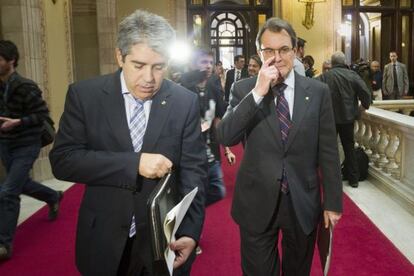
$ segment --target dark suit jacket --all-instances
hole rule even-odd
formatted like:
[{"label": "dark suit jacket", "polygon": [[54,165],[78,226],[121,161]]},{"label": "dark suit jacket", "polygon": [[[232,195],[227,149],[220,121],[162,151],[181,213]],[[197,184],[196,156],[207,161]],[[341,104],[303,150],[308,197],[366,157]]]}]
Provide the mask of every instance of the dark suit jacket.
[{"label": "dark suit jacket", "polygon": [[[228,102],[229,100],[230,91],[231,87],[235,80],[235,69],[230,69],[232,70],[227,71],[226,75],[225,88],[225,101]],[[247,78],[249,77],[248,72],[249,71],[245,68],[242,68],[241,75],[241,79]]]},{"label": "dark suit jacket", "polygon": [[[133,213],[135,214],[137,229],[147,228],[147,198],[156,185],[158,181],[144,178],[138,175],[139,162],[141,153],[134,152],[127,121],[123,96],[121,92],[120,71],[116,73],[80,82],[70,85],[66,100],[64,112],[60,121],[60,127],[50,157],[53,172],[57,179],[87,184],[79,213],[76,244],[76,263],[79,270],[83,275],[115,275],[126,243]],[[204,190],[206,178],[206,157],[201,134],[198,98],[195,94],[168,80],[164,80],[160,89],[154,96],[141,152],[162,154],[172,161],[175,169],[174,177],[182,196],[198,186],[199,191],[180,228],[177,236],[188,236],[198,240],[200,235],[204,216]]]},{"label": "dark suit jacket", "polygon": [[285,148],[282,143],[279,125],[274,98],[271,92],[266,95],[261,103],[257,105],[251,92],[255,85],[257,77],[246,79],[234,84],[232,92],[232,99],[225,115],[218,127],[218,136],[221,143],[227,146],[234,146],[246,137],[244,157],[241,163],[236,182],[232,208],[232,216],[238,224],[249,231],[264,232],[272,221],[278,202],[283,165],[284,163],[289,186],[289,191],[298,220],[304,232],[308,234],[314,229],[320,217],[321,211],[321,197],[318,173],[318,167],[322,170],[324,191],[323,206],[324,210],[342,212],[342,185],[335,127],[329,90],[326,85],[314,80],[295,74],[295,84],[294,105],[292,121],[293,125],[289,133],[288,139]]}]

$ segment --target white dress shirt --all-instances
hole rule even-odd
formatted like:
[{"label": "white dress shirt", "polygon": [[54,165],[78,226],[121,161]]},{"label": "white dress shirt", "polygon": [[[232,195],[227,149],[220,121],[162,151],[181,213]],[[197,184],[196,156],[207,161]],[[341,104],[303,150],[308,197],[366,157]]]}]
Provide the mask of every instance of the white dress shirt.
[{"label": "white dress shirt", "polygon": [[[293,117],[294,95],[295,81],[295,77],[294,70],[292,69],[285,80],[283,81],[287,86],[284,91],[284,95],[286,100],[287,100],[289,107],[290,118],[292,119]],[[257,95],[255,91],[253,90],[252,89],[252,94],[256,103],[256,104],[260,104],[264,97],[262,96]],[[275,106],[277,103],[277,98],[275,95]]]}]

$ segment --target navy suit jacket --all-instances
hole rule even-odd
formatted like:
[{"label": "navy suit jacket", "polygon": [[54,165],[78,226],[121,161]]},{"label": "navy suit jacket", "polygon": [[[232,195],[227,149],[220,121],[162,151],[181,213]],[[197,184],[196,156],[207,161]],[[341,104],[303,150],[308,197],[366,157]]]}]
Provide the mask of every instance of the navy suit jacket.
[{"label": "navy suit jacket", "polygon": [[201,133],[198,98],[195,94],[168,80],[164,80],[160,89],[154,96],[141,152],[137,153],[134,152],[126,115],[120,80],[120,71],[113,74],[102,76],[70,85],[54,146],[50,154],[50,158],[53,172],[57,179],[85,184],[86,188],[79,212],[76,245],[76,261],[79,271],[84,275],[115,275],[126,243],[133,214],[135,214],[137,229],[142,229],[148,227],[146,202],[159,179],[146,179],[138,174],[140,156],[142,152],[162,154],[172,161],[174,168],[174,177],[179,193],[183,196],[197,186],[199,191],[180,227],[177,236],[188,236],[198,240],[201,233],[204,216],[204,190],[206,179],[206,156]]}]

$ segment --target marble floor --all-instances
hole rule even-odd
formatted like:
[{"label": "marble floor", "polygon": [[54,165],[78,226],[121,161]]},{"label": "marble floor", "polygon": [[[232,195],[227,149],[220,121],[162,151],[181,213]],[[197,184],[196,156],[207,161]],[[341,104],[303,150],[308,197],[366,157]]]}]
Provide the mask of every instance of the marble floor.
[{"label": "marble floor", "polygon": [[[414,216],[409,213],[398,204],[390,198],[381,190],[368,181],[360,182],[359,188],[353,188],[344,183],[344,191],[359,207],[384,234],[388,239],[392,241],[397,248],[414,264]],[[22,195],[21,211],[19,219],[19,223],[21,223],[42,207],[44,203]],[[73,184],[53,179],[42,182],[46,185],[58,190],[66,190]]]}]

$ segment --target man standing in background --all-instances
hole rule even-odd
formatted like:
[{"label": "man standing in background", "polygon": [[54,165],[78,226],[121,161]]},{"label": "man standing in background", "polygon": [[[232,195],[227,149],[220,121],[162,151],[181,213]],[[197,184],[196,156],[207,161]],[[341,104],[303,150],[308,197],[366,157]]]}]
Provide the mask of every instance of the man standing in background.
[{"label": "man standing in background", "polygon": [[397,60],[399,55],[394,51],[390,51],[389,57],[391,62],[385,65],[383,75],[383,87],[382,85],[383,93],[383,99],[386,100],[400,99],[404,96],[408,94],[409,87],[409,83],[407,70],[405,65]]},{"label": "man standing in background", "polygon": [[248,72],[246,68],[245,67],[245,58],[241,55],[236,55],[234,58],[234,69],[228,70],[226,74],[225,91],[225,101],[227,102],[229,101],[230,89],[233,83],[240,80],[248,77]]},{"label": "man standing in background", "polygon": [[299,37],[297,39],[297,43],[296,47],[297,49],[296,53],[296,57],[294,61],[294,69],[298,74],[302,76],[306,76],[305,69],[302,60],[305,54],[305,48],[306,40],[303,39]]},{"label": "man standing in background", "polygon": [[371,85],[373,96],[373,100],[382,100],[382,81],[383,75],[380,68],[380,63],[377,61],[372,61],[370,65],[371,75]]}]

